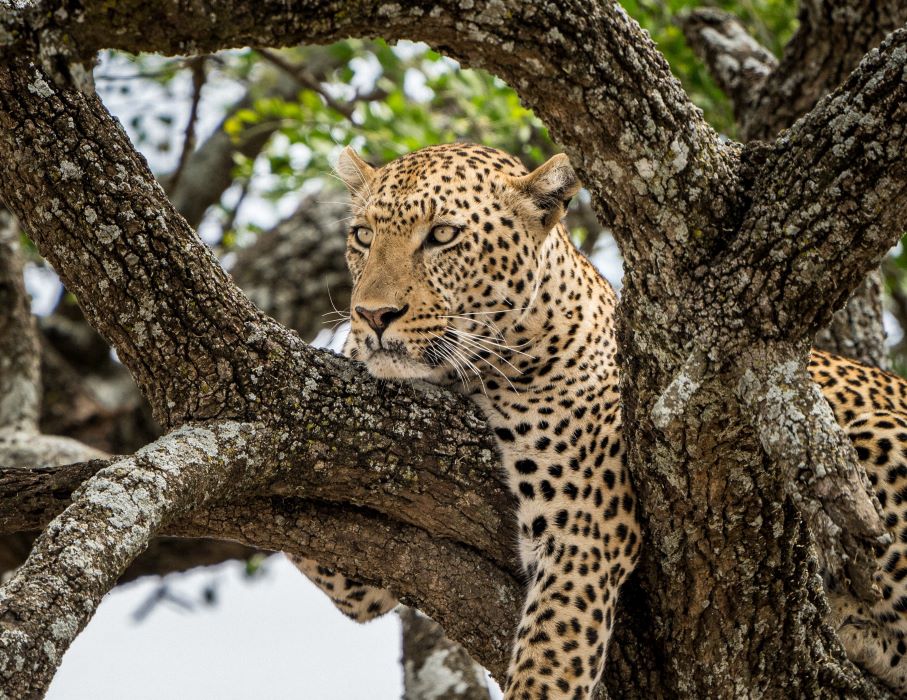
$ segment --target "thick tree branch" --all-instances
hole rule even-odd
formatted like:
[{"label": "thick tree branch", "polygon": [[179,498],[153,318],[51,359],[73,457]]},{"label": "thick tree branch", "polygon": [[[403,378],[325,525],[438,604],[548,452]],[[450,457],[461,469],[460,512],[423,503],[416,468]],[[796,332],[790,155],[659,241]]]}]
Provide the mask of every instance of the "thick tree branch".
[{"label": "thick tree branch", "polygon": [[[872,548],[858,546],[859,540],[868,540],[870,544],[883,544],[889,540],[882,513],[865,472],[858,462],[851,443],[837,425],[831,409],[803,367],[803,351],[794,348],[752,346],[741,359],[742,370],[737,390],[743,404],[748,408],[764,449],[789,474],[785,481],[790,487],[793,500],[810,525],[824,559],[826,572],[837,580],[850,581],[855,592],[863,599],[873,601],[879,594],[872,579],[876,566]],[[816,520],[821,515],[827,515],[834,525],[830,528]],[[840,554],[838,542],[844,537],[846,557]]]},{"label": "thick tree branch", "polygon": [[[88,6],[76,33],[90,26],[124,49],[131,40],[162,42],[154,49],[172,48],[187,29],[214,42],[270,44],[322,41],[380,28],[385,37],[425,38],[454,55],[490,69],[515,84],[574,156],[600,206],[613,212],[615,232],[624,243],[632,238],[659,248],[666,265],[672,255],[686,256],[690,249],[682,243],[694,229],[712,238],[737,192],[734,149],[724,148],[686,97],[653,44],[617,5],[559,4],[542,7],[516,2],[481,11],[442,6],[434,12],[390,13],[385,5],[364,6],[358,12],[338,14],[334,3],[312,4],[288,20],[285,6],[267,2],[248,7],[226,2],[215,12],[182,6],[178,25],[170,25],[176,17],[154,2],[111,7]],[[0,70],[1,157],[16,167],[16,177],[3,179],[0,194],[29,222],[39,248],[54,263],[69,288],[79,296],[92,323],[103,329],[166,426],[191,418],[239,415],[249,406],[244,367],[258,367],[270,353],[265,333],[247,334],[261,318],[226,280],[217,266],[165,199],[102,106],[92,99],[48,83],[28,61],[18,57]],[[75,122],[67,143],[58,143],[50,114],[65,114]],[[589,28],[581,41],[549,29],[574,19]],[[127,212],[93,192],[130,190]],[[645,99],[607,86],[649,84]],[[140,38],[116,23],[127,18],[148,28]],[[111,142],[85,144],[87,135],[109,132]],[[137,256],[126,286],[125,256]],[[25,119],[30,123],[28,141],[16,138]],[[637,248],[625,245],[626,261],[632,266]],[[85,48],[101,35],[78,35]],[[41,202],[66,202],[68,207],[52,209]],[[547,38],[542,44],[529,38],[540,32]],[[140,22],[150,10],[156,21]],[[211,347],[204,338],[224,339]],[[154,292],[137,304],[143,290]],[[591,127],[577,132],[579,122]]]},{"label": "thick tree branch", "polygon": [[[597,192],[598,208],[614,211],[614,227],[623,229],[626,236],[642,234],[669,252],[665,233],[711,229],[736,193],[735,160],[693,107],[650,40],[616,3],[570,1],[543,5],[512,0],[491,5],[479,3],[467,9],[457,2],[436,3],[430,11],[414,1],[391,5],[378,2],[359,3],[355,12],[343,11],[343,2],[306,2],[295,8],[270,0],[250,6],[234,1],[182,3],[178,11],[163,0],[155,2],[124,2],[112,7],[93,4],[86,8],[82,22],[72,28],[77,44],[85,49],[115,48],[176,53],[209,52],[233,46],[285,46],[300,43],[325,43],[349,36],[380,34],[389,40],[401,38],[424,40],[449,55],[497,74],[515,87],[566,148],[589,188]],[[647,84],[646,95],[631,94],[619,86]],[[562,26],[575,27],[579,32],[560,32]]]},{"label": "thick tree branch", "polygon": [[812,109],[820,99],[840,85],[868,51],[878,46],[887,35],[907,22],[907,5],[900,0],[808,0],[800,3],[799,28],[785,48],[781,61],[754,97],[751,107],[743,116],[741,129],[743,140],[771,139],[782,129],[791,126],[795,120]]},{"label": "thick tree branch", "polygon": [[[907,28],[893,33],[878,50],[871,51],[841,88],[820,103],[814,110],[781,136],[754,183],[755,197],[739,235],[722,255],[721,273],[736,281],[731,287],[733,296],[749,295],[751,286],[763,291],[748,323],[762,337],[779,332],[792,339],[812,334],[823,325],[904,233],[901,213],[907,205],[907,162],[903,157],[907,145],[907,82],[902,78],[907,61]],[[743,267],[765,259],[770,254],[771,265],[763,265],[759,277],[745,280],[737,273]],[[825,273],[831,265],[836,273],[832,275]]]},{"label": "thick tree branch", "polygon": [[[747,76],[742,69],[747,47],[754,43],[747,40],[739,22],[729,14],[709,8],[694,10],[679,20],[688,41],[732,100],[743,140],[769,139],[813,108],[819,100],[838,85],[854,68],[867,51],[880,43],[884,36],[907,21],[907,5],[896,0],[873,2],[866,0],[819,1],[801,3],[799,30],[787,45],[780,65],[772,58],[763,64],[772,74],[766,75],[752,63],[755,72]],[[830,325],[816,336],[815,343],[820,348],[884,368],[889,366],[882,316],[880,286],[876,275],[870,275],[835,315]]]},{"label": "thick tree branch", "polygon": [[[0,181],[0,197],[18,214],[44,256],[52,263],[68,289],[77,295],[87,317],[114,346],[164,425],[240,413],[249,406],[251,388],[236,386],[248,379],[248,368],[259,367],[269,351],[260,330],[271,325],[232,284],[194,232],[175,211],[122,130],[96,98],[51,83],[26,57],[3,62],[0,71],[0,158],[10,169]],[[59,119],[67,120],[67,130],[58,129]]]},{"label": "thick tree branch", "polygon": [[[872,52],[842,87],[781,137],[770,151],[753,148],[751,164],[758,174],[752,187],[754,199],[736,237],[720,253],[705,245],[703,265],[690,282],[701,296],[694,307],[714,324],[690,323],[689,334],[695,339],[685,351],[691,356],[702,355],[719,368],[731,358],[740,358],[740,365],[771,374],[754,383],[763,388],[740,394],[754,414],[762,446],[773,459],[789,465],[788,474],[806,464],[836,477],[828,488],[818,479],[805,487],[837,526],[857,539],[844,547],[856,561],[869,561],[870,546],[880,527],[866,503],[866,487],[853,477],[859,471],[834,422],[811,415],[812,424],[795,428],[788,419],[782,441],[769,439],[769,431],[777,431],[780,406],[763,400],[770,395],[804,406],[817,397],[807,389],[806,375],[782,377],[779,368],[795,366],[797,358],[773,361],[772,352],[785,357],[784,342],[797,346],[823,325],[902,234],[899,212],[907,205],[907,166],[901,156],[907,147],[907,84],[902,77],[907,60],[907,29],[895,32],[878,51]],[[678,361],[678,369],[665,386],[675,415],[704,382],[701,377],[679,403],[669,389],[685,374]],[[784,341],[760,359],[751,354],[764,341]],[[845,514],[834,500],[834,489],[840,489],[850,512]],[[866,595],[870,585],[855,578],[860,593]],[[784,454],[768,448],[783,443]],[[652,418],[659,425],[657,409]],[[650,289],[655,300],[660,292]]]},{"label": "thick tree branch", "polygon": [[[392,396],[361,370],[324,352],[311,351],[311,373],[328,379],[329,385],[287,399],[298,407],[283,418],[283,459],[258,475],[260,496],[279,498],[310,498],[365,506],[422,527],[431,532],[479,547],[497,561],[511,562],[510,529],[501,517],[512,509],[511,497],[498,480],[494,442],[474,407],[465,399],[429,386],[417,393],[401,391]],[[0,527],[7,532],[39,528],[61,503],[53,496],[73,489],[103,463],[90,463],[50,469],[4,471],[0,484]],[[444,426],[437,425],[435,415],[447,415]]]},{"label": "thick tree branch", "polygon": [[[487,448],[469,447],[471,429],[455,423],[449,428],[463,439],[462,453],[454,464],[437,463],[429,452],[424,463],[418,455],[426,446],[415,446],[404,454],[388,454],[389,447],[377,439],[373,449],[351,447],[365,463],[349,462],[350,455],[338,454],[336,462],[264,470],[246,483],[242,497],[223,502],[195,505],[187,516],[161,528],[161,534],[232,539],[260,548],[283,550],[317,559],[363,581],[389,587],[406,602],[420,607],[444,625],[447,632],[500,677],[507,663],[509,638],[520,606],[522,584],[510,546],[509,495],[489,472]],[[68,495],[93,474],[105,475],[116,463],[94,461],[65,467],[0,471],[0,533],[42,527],[67,505]],[[323,429],[333,428],[331,417],[324,417]],[[498,593],[494,599],[487,598],[489,589]]]}]

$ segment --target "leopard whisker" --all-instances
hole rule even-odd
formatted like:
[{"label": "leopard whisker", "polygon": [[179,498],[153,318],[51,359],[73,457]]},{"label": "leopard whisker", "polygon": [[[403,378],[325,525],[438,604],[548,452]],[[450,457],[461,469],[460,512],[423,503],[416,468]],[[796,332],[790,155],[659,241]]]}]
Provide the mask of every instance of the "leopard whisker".
[{"label": "leopard whisker", "polygon": [[533,360],[539,359],[535,356],[530,354],[517,349],[518,348],[505,343],[499,342],[477,334],[473,334],[459,329],[449,328],[448,330],[454,334],[460,336],[464,336],[484,344],[489,344],[505,351],[509,351]]},{"label": "leopard whisker", "polygon": [[[508,376],[498,367],[477,353],[475,349],[467,345],[467,349],[474,354],[476,358],[482,361],[503,377],[513,391],[518,394],[521,393],[513,384]],[[504,358],[490,350],[481,346],[477,346],[480,351],[484,350],[496,356],[515,370],[518,374],[522,374],[521,370],[520,370]],[[465,341],[461,338],[461,342]]]},{"label": "leopard whisker", "polygon": [[434,333],[419,333],[423,337],[430,334],[439,340],[437,350],[443,358],[447,360],[462,383],[465,391],[468,391],[468,387],[469,383],[460,362],[455,358],[451,354],[448,342],[445,338],[441,337]]},{"label": "leopard whisker", "polygon": [[[456,347],[451,344],[446,338],[429,330],[428,333],[439,340],[441,345],[449,352],[451,357],[456,357],[464,364],[466,368],[473,372],[479,380],[483,390],[483,392],[487,397],[487,390],[484,383],[481,372],[471,360]],[[464,385],[464,389],[468,390],[468,386]]]}]

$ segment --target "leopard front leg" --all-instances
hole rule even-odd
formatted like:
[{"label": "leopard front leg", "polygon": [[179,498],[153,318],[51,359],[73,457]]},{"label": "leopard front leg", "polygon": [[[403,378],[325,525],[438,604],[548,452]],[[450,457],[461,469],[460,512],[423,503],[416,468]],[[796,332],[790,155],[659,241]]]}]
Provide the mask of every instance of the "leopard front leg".
[{"label": "leopard front leg", "polygon": [[[633,495],[626,480],[622,488],[603,486],[604,475],[598,485],[576,486],[575,498],[558,499],[557,507],[546,507],[535,499],[522,501],[519,510],[521,554],[530,581],[529,588],[510,663],[505,690],[507,700],[558,698],[582,700],[588,698],[602,671],[620,586],[634,567],[639,554],[640,536]],[[574,494],[569,479],[564,487],[567,494]]]}]

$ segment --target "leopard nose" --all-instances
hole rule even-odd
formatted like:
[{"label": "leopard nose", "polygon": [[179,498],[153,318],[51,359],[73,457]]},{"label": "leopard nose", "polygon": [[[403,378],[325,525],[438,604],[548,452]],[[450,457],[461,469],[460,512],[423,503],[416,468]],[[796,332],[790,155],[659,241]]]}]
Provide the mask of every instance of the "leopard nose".
[{"label": "leopard nose", "polygon": [[390,307],[383,307],[375,309],[367,309],[361,306],[354,307],[356,312],[375,332],[380,340],[383,333],[393,321],[403,316],[410,309],[408,304],[398,308]]}]

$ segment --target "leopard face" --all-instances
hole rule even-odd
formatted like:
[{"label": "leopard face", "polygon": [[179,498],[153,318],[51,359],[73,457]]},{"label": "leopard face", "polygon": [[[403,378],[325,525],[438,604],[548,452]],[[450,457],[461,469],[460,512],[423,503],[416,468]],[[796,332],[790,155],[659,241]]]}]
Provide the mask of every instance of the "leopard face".
[{"label": "leopard face", "polygon": [[[513,328],[526,335],[531,329],[520,328],[521,310],[531,307],[539,278],[539,255],[548,235],[563,214],[564,205],[579,187],[565,156],[556,156],[531,174],[510,155],[484,146],[456,144],[428,148],[402,157],[376,170],[346,148],[336,169],[351,190],[353,215],[348,238],[347,259],[354,283],[351,307],[351,330],[344,353],[365,363],[374,376],[391,379],[416,378],[442,384],[464,382],[504,359],[502,351],[511,347]],[[516,369],[516,362],[508,350],[506,362]]]}]

